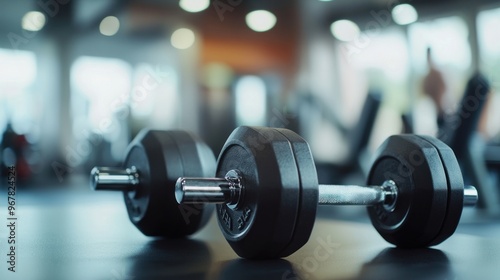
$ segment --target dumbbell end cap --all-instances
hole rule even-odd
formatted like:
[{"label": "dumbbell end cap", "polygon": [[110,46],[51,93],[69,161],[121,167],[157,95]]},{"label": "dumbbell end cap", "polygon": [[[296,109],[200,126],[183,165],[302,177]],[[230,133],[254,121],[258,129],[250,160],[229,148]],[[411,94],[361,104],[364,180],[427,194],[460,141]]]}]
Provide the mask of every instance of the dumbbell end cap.
[{"label": "dumbbell end cap", "polygon": [[90,180],[90,186],[93,191],[98,190],[97,185],[98,185],[99,177],[99,169],[98,167],[94,167],[91,171]]},{"label": "dumbbell end cap", "polygon": [[178,204],[182,204],[184,201],[184,195],[183,186],[185,182],[184,178],[178,178],[177,182],[176,180],[175,191],[175,197]]},{"label": "dumbbell end cap", "polygon": [[464,186],[464,196],[463,205],[468,207],[475,206],[478,200],[478,194],[477,189],[473,186]]}]

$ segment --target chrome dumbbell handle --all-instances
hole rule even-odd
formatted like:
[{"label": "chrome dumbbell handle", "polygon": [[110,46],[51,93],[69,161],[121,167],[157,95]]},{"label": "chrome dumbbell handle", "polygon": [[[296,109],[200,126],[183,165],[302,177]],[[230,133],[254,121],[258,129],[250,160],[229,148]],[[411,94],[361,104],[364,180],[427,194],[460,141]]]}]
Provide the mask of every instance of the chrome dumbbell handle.
[{"label": "chrome dumbbell handle", "polygon": [[94,167],[91,172],[91,189],[96,190],[127,191],[134,190],[135,186],[139,184],[139,173],[135,167],[127,168],[96,167]]},{"label": "chrome dumbbell handle", "polygon": [[[178,203],[190,204],[203,202],[208,203],[224,203],[236,207],[244,192],[244,186],[240,177],[237,171],[232,170],[227,174],[225,178],[179,178],[176,183],[175,192],[176,199]],[[382,203],[387,210],[393,210],[396,203],[398,195],[398,189],[396,184],[393,180],[388,180],[379,186],[338,185],[318,185],[319,199],[318,204],[323,205],[374,205]],[[477,203],[478,195],[477,190],[472,186],[464,186],[464,206],[473,206]]]}]

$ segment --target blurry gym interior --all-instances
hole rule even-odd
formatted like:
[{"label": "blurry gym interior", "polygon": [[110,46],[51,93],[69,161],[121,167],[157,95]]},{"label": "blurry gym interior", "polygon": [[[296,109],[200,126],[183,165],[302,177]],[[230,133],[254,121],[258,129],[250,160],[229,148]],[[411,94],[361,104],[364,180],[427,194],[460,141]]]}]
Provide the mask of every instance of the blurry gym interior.
[{"label": "blurry gym interior", "polygon": [[[433,135],[448,143],[455,151],[462,167],[465,181],[478,187],[481,201],[476,209],[465,211],[458,231],[480,235],[497,235],[500,231],[500,109],[500,58],[500,4],[496,0],[464,1],[306,0],[279,1],[207,0],[135,0],[11,1],[1,0],[0,5],[0,161],[5,166],[16,166],[19,189],[31,192],[88,191],[89,172],[93,166],[119,166],[129,143],[142,128],[167,130],[178,129],[189,130],[204,139],[217,155],[232,130],[240,125],[283,127],[296,131],[309,142],[317,165],[319,181],[325,183],[364,183],[375,149],[390,135],[404,133]],[[320,216],[368,222],[365,212],[357,208],[330,207],[319,211]],[[478,83],[489,92],[486,97],[476,94],[478,86],[466,89],[469,81]]]}]

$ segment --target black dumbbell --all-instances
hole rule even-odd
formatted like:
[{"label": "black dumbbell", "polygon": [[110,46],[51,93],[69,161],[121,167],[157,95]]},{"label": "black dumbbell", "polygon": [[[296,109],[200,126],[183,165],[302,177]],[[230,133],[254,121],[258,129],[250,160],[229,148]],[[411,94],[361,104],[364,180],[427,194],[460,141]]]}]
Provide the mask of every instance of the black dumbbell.
[{"label": "black dumbbell", "polygon": [[202,204],[193,205],[189,207],[180,207],[176,202],[174,194],[175,183],[178,178],[184,176],[211,176],[215,173],[216,161],[211,149],[199,139],[186,132],[180,131],[164,131],[142,130],[129,145],[122,168],[94,167],[91,173],[91,187],[95,190],[104,190],[123,191],[126,206],[130,220],[142,233],[148,236],[173,237],[180,237],[192,234],[205,225],[213,211],[213,206]]},{"label": "black dumbbell", "polygon": [[231,134],[219,155],[216,178],[181,178],[177,181],[175,194],[178,203],[195,203],[203,200],[218,204],[216,211],[220,227],[226,239],[238,255],[245,258],[278,258],[290,255],[306,243],[312,230],[318,203],[325,205],[368,205],[368,212],[374,226],[384,239],[397,246],[408,248],[433,246],[443,241],[454,233],[464,205],[474,205],[477,200],[477,193],[474,187],[464,187],[460,168],[452,150],[440,141],[427,136],[405,135],[391,136],[381,145],[368,177],[367,186],[319,185],[312,155],[306,141],[288,129],[239,127]]}]

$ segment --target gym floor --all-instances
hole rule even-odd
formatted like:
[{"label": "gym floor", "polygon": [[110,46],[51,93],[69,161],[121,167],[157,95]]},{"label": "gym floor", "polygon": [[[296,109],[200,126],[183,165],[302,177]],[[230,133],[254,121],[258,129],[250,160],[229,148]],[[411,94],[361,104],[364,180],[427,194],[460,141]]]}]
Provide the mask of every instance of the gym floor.
[{"label": "gym floor", "polygon": [[[2,260],[0,267],[0,279],[130,279],[269,279],[497,279],[500,271],[500,220],[481,218],[474,209],[466,209],[456,233],[443,243],[431,249],[413,250],[396,249],[380,237],[370,224],[364,209],[360,207],[320,207],[312,236],[304,247],[285,259],[270,261],[250,261],[239,258],[231,249],[220,232],[214,215],[206,228],[189,238],[178,240],[161,240],[145,237],[130,223],[120,193],[90,191],[87,178],[82,177],[50,188],[35,187],[21,189],[17,195],[16,260],[16,274],[7,270],[9,264]],[[0,247],[4,261],[6,257],[7,242],[1,242]],[[7,211],[0,211],[0,220],[7,221]],[[0,232],[3,237],[8,233],[3,225]]]}]

